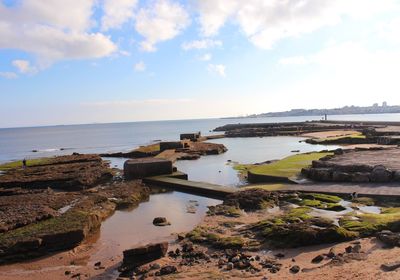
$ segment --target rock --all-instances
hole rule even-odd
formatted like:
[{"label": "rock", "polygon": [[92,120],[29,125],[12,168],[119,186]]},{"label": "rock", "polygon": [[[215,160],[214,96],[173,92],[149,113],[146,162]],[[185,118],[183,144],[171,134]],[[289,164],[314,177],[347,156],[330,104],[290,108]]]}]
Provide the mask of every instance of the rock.
[{"label": "rock", "polygon": [[171,265],[166,265],[161,268],[159,274],[160,272],[160,276],[171,274],[177,272],[177,268],[175,266]]},{"label": "rock", "polygon": [[187,242],[183,244],[182,247],[182,251],[185,252],[190,252],[194,250],[193,245],[193,243],[191,242]]},{"label": "rock", "polygon": [[93,265],[96,267],[97,267],[101,266],[101,262],[99,262],[101,261],[97,262]]},{"label": "rock", "polygon": [[274,255],[276,256],[274,257],[279,258],[283,258],[286,256],[284,254],[280,253]]},{"label": "rock", "polygon": [[225,263],[225,260],[221,259],[218,260],[218,265],[221,266],[225,265],[226,261]]},{"label": "rock", "polygon": [[178,240],[181,241],[185,239],[185,235],[182,234],[178,234],[177,237]]},{"label": "rock", "polygon": [[400,182],[400,171],[395,171],[393,175],[393,180],[397,182]]},{"label": "rock", "polygon": [[231,262],[228,262],[227,265],[226,269],[228,270],[232,270],[234,266],[235,265]]},{"label": "rock", "polygon": [[153,225],[158,226],[166,226],[171,225],[171,223],[167,221],[168,220],[164,217],[157,217],[153,219]]},{"label": "rock", "polygon": [[335,248],[333,247],[329,250],[329,254],[328,252],[327,257],[332,259],[332,258],[336,257],[337,253]]},{"label": "rock", "polygon": [[394,233],[388,230],[385,230],[378,233],[377,238],[386,245],[390,247],[400,246],[400,233]]},{"label": "rock", "polygon": [[239,257],[241,256],[236,256],[232,258],[231,262],[234,263],[239,262],[241,258]]},{"label": "rock", "polygon": [[387,272],[396,270],[396,269],[400,268],[400,262],[395,262],[393,263],[383,264],[381,265],[381,269]]},{"label": "rock", "polygon": [[294,274],[298,273],[300,271],[300,267],[297,265],[295,265],[290,268],[290,272]]},{"label": "rock", "polygon": [[120,271],[126,271],[158,259],[165,256],[167,252],[168,248],[168,242],[161,242],[163,243],[150,244],[143,246],[123,251],[123,262],[121,268],[120,266]]},{"label": "rock", "polygon": [[161,268],[161,265],[157,263],[154,263],[150,265],[150,267],[152,270],[156,270]]},{"label": "rock", "polygon": [[360,253],[361,249],[361,245],[359,244],[357,244],[353,246],[352,251],[355,253]]},{"label": "rock", "polygon": [[71,271],[67,270],[67,272],[66,270],[64,274],[66,275],[70,275],[71,273]]},{"label": "rock", "polygon": [[316,264],[321,262],[324,258],[324,257],[323,255],[319,255],[315,257],[310,261],[315,264]]},{"label": "rock", "polygon": [[353,247],[351,246],[349,246],[345,248],[346,253],[352,253],[353,249]]},{"label": "rock", "polygon": [[392,179],[392,172],[387,169],[383,166],[382,165],[378,165],[374,167],[371,173],[370,178],[371,182],[382,182],[380,183],[390,182]]},{"label": "rock", "polygon": [[354,172],[356,173],[352,174],[351,182],[358,183],[366,183],[370,181],[369,174],[370,173],[358,172]]},{"label": "rock", "polygon": [[347,182],[351,181],[351,175],[349,173],[337,171],[334,171],[332,175],[332,180],[336,182]]}]

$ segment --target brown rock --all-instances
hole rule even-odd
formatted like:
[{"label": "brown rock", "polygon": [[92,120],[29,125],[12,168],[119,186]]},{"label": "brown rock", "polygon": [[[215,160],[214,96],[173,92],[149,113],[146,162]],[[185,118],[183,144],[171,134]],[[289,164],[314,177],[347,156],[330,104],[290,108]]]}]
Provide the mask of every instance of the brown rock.
[{"label": "brown rock", "polygon": [[120,271],[126,271],[142,265],[153,261],[165,256],[167,252],[168,248],[168,242],[161,242],[163,243],[150,244],[143,246],[123,251],[123,257],[124,255],[122,266],[120,267]]}]

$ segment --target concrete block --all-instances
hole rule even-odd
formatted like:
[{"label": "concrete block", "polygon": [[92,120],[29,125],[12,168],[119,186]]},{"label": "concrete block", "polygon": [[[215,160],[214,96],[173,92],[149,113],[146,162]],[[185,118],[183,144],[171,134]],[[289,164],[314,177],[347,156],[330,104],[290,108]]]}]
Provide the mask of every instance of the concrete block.
[{"label": "concrete block", "polygon": [[141,158],[128,160],[124,163],[124,174],[126,179],[139,179],[147,177],[161,175],[172,174],[173,170],[172,161],[163,159],[153,158]]}]

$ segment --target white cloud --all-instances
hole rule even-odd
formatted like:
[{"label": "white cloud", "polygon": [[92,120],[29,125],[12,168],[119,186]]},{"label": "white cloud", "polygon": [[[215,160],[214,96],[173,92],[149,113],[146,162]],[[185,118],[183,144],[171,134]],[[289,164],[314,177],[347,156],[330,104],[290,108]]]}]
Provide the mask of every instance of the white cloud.
[{"label": "white cloud", "polygon": [[20,73],[25,74],[31,73],[31,74],[36,72],[37,71],[35,67],[31,66],[30,62],[26,60],[14,60],[13,62],[12,60],[12,65],[17,68]]},{"label": "white cloud", "polygon": [[131,56],[131,53],[128,51],[122,50],[121,49],[118,53],[123,56]]},{"label": "white cloud", "polygon": [[262,49],[269,49],[273,47],[276,42],[286,38],[291,38],[315,31],[323,27],[337,24],[342,21],[342,16],[349,16],[357,18],[368,17],[376,13],[384,11],[390,11],[396,0],[383,0],[379,1],[373,0],[293,0],[289,1],[275,0],[266,1],[262,0],[198,0],[199,12],[199,20],[203,35],[208,36],[212,36],[216,35],[221,27],[228,21],[235,23],[240,27],[244,34],[253,44]]},{"label": "white cloud", "polygon": [[202,61],[210,61],[212,59],[212,55],[210,53],[206,53],[206,54],[199,56],[198,59]]},{"label": "white cloud", "polygon": [[37,57],[40,68],[46,67],[58,60],[69,59],[96,58],[107,56],[114,52],[117,48],[115,44],[106,36],[100,33],[91,33],[89,30],[94,24],[91,18],[94,0],[83,0],[79,1],[61,0],[38,1],[34,0],[25,0],[21,4],[14,7],[7,7],[0,2],[0,49],[18,49],[33,54]]},{"label": "white cloud", "polygon": [[308,62],[308,60],[303,56],[295,56],[291,57],[286,57],[279,60],[279,64],[286,65],[300,65],[307,64]]},{"label": "white cloud", "polygon": [[225,66],[226,65],[220,64],[209,64],[207,69],[208,69],[209,72],[218,74],[218,75],[222,77],[226,77]]},{"label": "white cloud", "polygon": [[2,77],[8,79],[14,79],[18,77],[18,75],[16,73],[12,72],[0,72],[0,77]]},{"label": "white cloud", "polygon": [[[327,97],[331,99],[331,106],[341,106],[351,104],[367,104],[385,100],[391,101],[394,103],[399,102],[397,97],[400,90],[400,86],[398,82],[398,74],[400,71],[400,50],[372,50],[359,43],[351,42],[345,42],[328,47],[314,54],[308,55],[302,58],[305,64],[312,66],[313,71],[305,71],[308,73],[299,80],[289,83],[274,94],[281,96],[286,96],[288,100],[295,98],[300,91],[303,97],[298,100],[297,107],[308,107],[311,99],[314,104],[319,101],[319,106],[323,107],[326,102]],[[298,71],[302,72],[302,65],[294,65]],[[296,61],[295,56],[291,61]]]},{"label": "white cloud", "polygon": [[378,32],[381,37],[389,41],[396,43],[400,43],[400,18],[396,18],[388,22],[381,24],[378,28]]},{"label": "white cloud", "polygon": [[188,42],[184,42],[182,45],[182,49],[186,50],[197,49],[207,49],[211,48],[218,47],[222,46],[222,41],[216,40],[206,39],[202,39],[204,40],[196,40]]},{"label": "white cloud", "polygon": [[110,29],[116,28],[120,28],[124,23],[133,18],[134,14],[134,8],[136,7],[138,0],[104,0],[103,9],[104,13],[101,20],[102,26],[101,25],[102,30],[106,31]]},{"label": "white cloud", "polygon": [[153,4],[140,9],[136,17],[135,30],[146,39],[140,43],[142,51],[155,51],[156,49],[155,45],[160,42],[172,39],[182,32],[190,23],[190,19],[188,14],[182,5],[168,0],[158,0],[150,2]]},{"label": "white cloud", "polygon": [[146,70],[146,66],[144,62],[142,61],[139,62],[134,65],[134,68],[137,73],[138,72],[142,72]]}]

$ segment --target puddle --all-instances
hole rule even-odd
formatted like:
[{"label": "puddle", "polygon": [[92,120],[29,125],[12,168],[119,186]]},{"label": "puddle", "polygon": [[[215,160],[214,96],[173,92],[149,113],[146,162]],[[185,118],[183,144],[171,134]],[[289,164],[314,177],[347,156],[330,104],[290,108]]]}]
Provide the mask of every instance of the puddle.
[{"label": "puddle", "polygon": [[[208,210],[207,206],[217,205],[222,202],[219,200],[206,198],[188,194],[176,192],[164,193],[151,195],[149,201],[141,203],[137,208],[130,211],[118,211],[102,224],[99,235],[93,246],[98,247],[95,254],[91,256],[91,260],[96,261],[104,259],[108,257],[122,254],[123,250],[153,242],[170,241],[173,237],[174,233],[186,232],[192,230],[203,218]],[[160,227],[153,226],[152,222],[155,217],[166,217],[171,224],[170,226]],[[194,211],[188,211],[189,206]]]},{"label": "puddle", "polygon": [[358,207],[359,211],[363,212],[364,213],[376,214],[380,214],[381,212],[381,208],[376,206],[362,206]]}]

